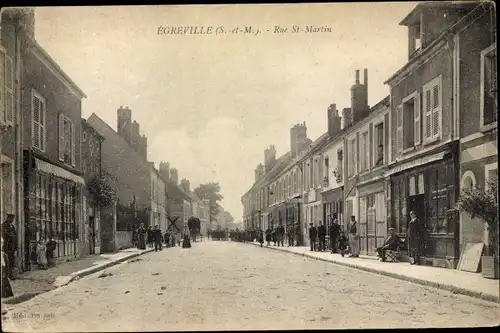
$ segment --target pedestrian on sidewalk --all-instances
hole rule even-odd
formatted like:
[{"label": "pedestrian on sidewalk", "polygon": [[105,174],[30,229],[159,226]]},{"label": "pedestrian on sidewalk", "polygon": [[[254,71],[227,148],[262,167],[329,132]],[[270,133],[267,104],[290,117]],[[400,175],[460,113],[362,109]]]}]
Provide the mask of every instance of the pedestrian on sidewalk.
[{"label": "pedestrian on sidewalk", "polygon": [[138,229],[136,225],[133,226],[132,237],[132,242],[134,247],[137,247],[138,238],[137,229]]},{"label": "pedestrian on sidewalk", "polygon": [[38,268],[41,269],[46,270],[48,267],[48,265],[46,253],[47,249],[44,243],[44,239],[39,239],[38,243],[36,247],[37,259]]},{"label": "pedestrian on sidewalk", "polygon": [[407,233],[408,237],[409,257],[411,265],[420,265],[420,260],[422,247],[424,239],[423,234],[424,229],[416,215],[415,211],[410,211],[410,217],[411,219],[408,225],[408,231]]},{"label": "pedestrian on sidewalk", "polygon": [[332,222],[330,226],[330,239],[331,253],[337,253],[337,240],[339,236],[340,232],[340,226],[338,222],[338,217],[337,213],[333,213],[333,218]]},{"label": "pedestrian on sidewalk", "polygon": [[316,251],[316,245],[317,235],[318,235],[317,228],[312,224],[314,223],[310,223],[309,232],[310,246],[310,250],[312,251]]},{"label": "pedestrian on sidewalk", "polygon": [[267,244],[265,245],[270,246],[270,243],[272,239],[272,231],[270,227],[269,226],[266,230],[265,235],[266,240],[265,238]]},{"label": "pedestrian on sidewalk", "polygon": [[320,220],[319,222],[318,231],[319,247],[319,251],[325,251],[326,249],[326,228]]},{"label": "pedestrian on sidewalk", "polygon": [[144,226],[144,223],[141,223],[139,228],[137,229],[138,239],[137,248],[141,250],[145,250],[146,248],[146,234],[147,232]]},{"label": "pedestrian on sidewalk", "polygon": [[162,249],[162,235],[161,230],[158,225],[155,225],[154,229],[152,234],[154,243],[155,252],[157,251],[161,251]]},{"label": "pedestrian on sidewalk", "polygon": [[263,231],[260,229],[258,233],[258,240],[260,244],[260,247],[262,247],[264,242],[264,238]]},{"label": "pedestrian on sidewalk", "polygon": [[281,223],[277,229],[278,243],[278,245],[279,247],[281,243],[282,248],[284,245],[285,230],[282,224]]},{"label": "pedestrian on sidewalk", "polygon": [[54,252],[57,246],[57,244],[54,240],[53,237],[50,237],[49,240],[46,245],[46,253],[48,265],[50,267],[54,267],[55,265],[55,263]]},{"label": "pedestrian on sidewalk", "polygon": [[291,225],[287,225],[287,230],[286,230],[288,241],[288,247],[290,247],[294,245],[294,231],[293,224]]},{"label": "pedestrian on sidewalk", "polygon": [[351,221],[349,231],[349,245],[351,252],[351,253],[350,257],[354,257],[355,258],[359,257],[359,237],[357,227],[357,222],[355,218],[355,216],[351,216]]},{"label": "pedestrian on sidewalk", "polygon": [[185,228],[183,238],[182,248],[191,248],[190,237],[190,232],[188,228]]},{"label": "pedestrian on sidewalk", "polygon": [[[8,258],[7,254],[3,251],[1,251],[1,298],[6,298],[14,296],[13,292],[8,275],[8,270],[7,268],[9,267]],[[3,236],[1,239],[2,250],[3,249],[4,241]]]},{"label": "pedestrian on sidewalk", "polygon": [[170,233],[167,231],[169,230],[167,230],[164,235],[164,239],[166,248],[170,247]]},{"label": "pedestrian on sidewalk", "polygon": [[6,255],[8,260],[7,262],[6,269],[8,278],[12,280],[15,279],[14,272],[15,268],[15,264],[16,251],[18,250],[17,243],[17,232],[16,228],[14,224],[15,214],[7,214],[7,219],[3,222],[2,227],[2,235],[4,243],[3,242],[2,249]]},{"label": "pedestrian on sidewalk", "polygon": [[147,243],[149,248],[152,248],[153,246],[153,231],[152,226],[148,226],[147,233]]},{"label": "pedestrian on sidewalk", "polygon": [[389,227],[389,235],[385,242],[383,246],[377,248],[376,250],[381,260],[381,261],[385,262],[386,260],[386,251],[389,250],[396,250],[399,244],[399,239],[395,232],[395,229],[391,227],[390,229]]},{"label": "pedestrian on sidewalk", "polygon": [[340,226],[340,230],[337,242],[338,242],[338,250],[340,250],[341,256],[344,257],[345,253],[347,248],[348,240],[345,234],[344,227],[345,226]]}]

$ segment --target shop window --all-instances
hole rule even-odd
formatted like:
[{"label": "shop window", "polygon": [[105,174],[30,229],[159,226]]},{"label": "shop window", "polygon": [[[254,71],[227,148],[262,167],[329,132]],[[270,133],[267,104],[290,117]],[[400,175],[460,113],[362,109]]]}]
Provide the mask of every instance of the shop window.
[{"label": "shop window", "polygon": [[496,52],[496,42],[481,52],[480,85],[480,111],[481,109],[480,118],[481,122],[480,123],[482,129],[485,130],[496,126],[497,118],[497,80],[496,63],[497,59]]}]

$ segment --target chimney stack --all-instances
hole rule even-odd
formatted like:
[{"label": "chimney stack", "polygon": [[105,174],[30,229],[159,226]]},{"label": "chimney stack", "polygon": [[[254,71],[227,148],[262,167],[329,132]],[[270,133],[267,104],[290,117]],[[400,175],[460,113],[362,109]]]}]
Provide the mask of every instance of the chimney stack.
[{"label": "chimney stack", "polygon": [[170,168],[170,180],[176,185],[178,185],[178,172],[176,168],[172,168],[171,170]]},{"label": "chimney stack", "polygon": [[189,180],[185,179],[182,179],[180,183],[180,186],[184,191],[185,192],[189,194],[190,192],[190,184]]},{"label": "chimney stack", "polygon": [[165,181],[169,181],[170,177],[170,166],[168,162],[160,162],[159,170],[160,174]]},{"label": "chimney stack", "polygon": [[117,133],[123,138],[130,144],[131,142],[131,124],[132,112],[128,107],[124,109],[121,105],[120,107],[117,111]]},{"label": "chimney stack", "polygon": [[[359,70],[356,70],[355,75],[356,75],[355,80],[355,84],[351,88],[351,115],[352,119],[351,123],[356,122],[368,115],[369,111],[369,107],[367,103],[367,86],[363,84],[360,84],[359,79]],[[367,69],[364,70],[365,79],[365,83],[367,83],[368,73]]]},{"label": "chimney stack", "polygon": [[338,111],[336,107],[336,104],[331,104],[327,111],[328,121],[328,133],[330,137],[331,137],[338,133],[341,129],[341,118],[338,114]]}]

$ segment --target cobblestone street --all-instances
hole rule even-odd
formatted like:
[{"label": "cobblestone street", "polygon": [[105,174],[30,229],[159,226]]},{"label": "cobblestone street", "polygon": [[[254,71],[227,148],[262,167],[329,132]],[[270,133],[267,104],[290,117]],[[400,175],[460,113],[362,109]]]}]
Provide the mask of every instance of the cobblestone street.
[{"label": "cobblestone street", "polygon": [[443,327],[498,325],[499,307],[493,303],[430,288],[342,266],[239,243],[208,241],[194,244],[190,250],[175,248],[145,255],[81,279],[69,285],[44,294],[11,308],[2,324],[4,331],[100,331],[252,329],[352,328]]}]

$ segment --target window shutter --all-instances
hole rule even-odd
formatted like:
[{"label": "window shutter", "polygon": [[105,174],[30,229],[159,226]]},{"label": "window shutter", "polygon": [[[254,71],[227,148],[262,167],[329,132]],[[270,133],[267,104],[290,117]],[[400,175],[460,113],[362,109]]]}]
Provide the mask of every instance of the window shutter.
[{"label": "window shutter", "polygon": [[74,167],[76,164],[76,157],[75,153],[76,145],[76,139],[75,126],[72,122],[71,124],[71,165]]},{"label": "window shutter", "polygon": [[439,137],[440,131],[440,118],[441,100],[440,95],[441,97],[440,87],[439,85],[435,85],[432,90],[432,137]]},{"label": "window shutter", "polygon": [[356,175],[357,173],[357,153],[356,144],[356,140],[357,139],[353,140],[353,167],[354,165],[353,171],[353,175]]},{"label": "window shutter", "polygon": [[431,135],[432,121],[432,112],[431,105],[432,101],[431,90],[427,90],[425,91],[424,100],[424,131],[425,131],[424,135],[424,139],[430,139],[432,134]]},{"label": "window shutter", "polygon": [[65,149],[64,142],[64,117],[63,113],[59,113],[59,120],[58,118],[59,126],[59,159],[60,161],[64,161],[64,147]]},{"label": "window shutter", "polygon": [[5,115],[5,121],[8,125],[13,123],[14,108],[13,81],[14,78],[13,73],[13,63],[11,58],[5,55],[5,63],[4,72],[5,82],[4,89],[5,93],[4,97],[5,101],[4,100],[5,105],[4,109]]},{"label": "window shutter", "polygon": [[402,105],[397,107],[397,122],[396,143],[396,148],[398,154],[402,151],[403,143],[403,109]]},{"label": "window shutter", "polygon": [[4,94],[5,90],[5,60],[6,56],[5,51],[4,49],[0,47],[0,124],[4,122],[5,120],[5,96]]},{"label": "window shutter", "polygon": [[45,129],[46,109],[46,104],[43,99],[39,99],[39,112],[40,122],[39,126],[40,132],[40,149],[45,152]]},{"label": "window shutter", "polygon": [[421,95],[422,94],[418,93],[415,99],[414,108],[414,142],[415,146],[419,145],[421,142],[421,104],[420,106]]},{"label": "window shutter", "polygon": [[32,97],[32,146],[38,149],[41,149],[40,134],[40,102],[38,97],[34,95]]}]

